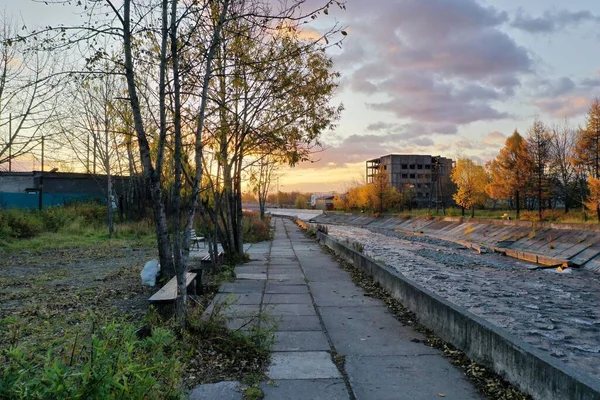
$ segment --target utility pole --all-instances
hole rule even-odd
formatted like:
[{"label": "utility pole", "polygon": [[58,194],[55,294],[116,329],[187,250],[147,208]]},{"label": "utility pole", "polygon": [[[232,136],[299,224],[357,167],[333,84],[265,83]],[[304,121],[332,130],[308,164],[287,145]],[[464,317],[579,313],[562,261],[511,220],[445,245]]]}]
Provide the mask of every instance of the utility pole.
[{"label": "utility pole", "polygon": [[86,173],[89,174],[90,172],[90,142],[89,133],[87,136],[87,143],[86,148],[87,152],[86,161]]},{"label": "utility pole", "polygon": [[39,205],[38,203],[39,210],[43,210],[43,188],[44,166],[44,135],[42,135],[41,140],[41,164],[40,181],[38,195],[39,193]]},{"label": "utility pole", "polygon": [[97,147],[97,143],[96,136],[94,133],[93,142],[93,174],[96,175],[96,161]]},{"label": "utility pole", "polygon": [[13,171],[12,170],[12,113],[10,113],[9,116],[9,133],[8,142],[9,160],[9,172]]}]

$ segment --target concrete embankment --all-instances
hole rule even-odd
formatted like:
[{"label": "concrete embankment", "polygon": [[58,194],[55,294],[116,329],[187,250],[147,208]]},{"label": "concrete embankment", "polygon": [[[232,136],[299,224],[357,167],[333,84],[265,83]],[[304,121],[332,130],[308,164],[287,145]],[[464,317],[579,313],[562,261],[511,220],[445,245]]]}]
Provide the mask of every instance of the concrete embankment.
[{"label": "concrete embankment", "polygon": [[[439,337],[461,349],[472,359],[492,369],[535,399],[566,399],[583,400],[600,399],[600,381],[578,371],[554,359],[485,320],[433,293],[399,273],[392,268],[382,264],[318,231],[318,238],[321,243],[329,247],[339,255],[369,275],[394,297],[417,315],[421,323],[434,331]],[[392,227],[394,222],[379,220],[380,224],[385,223]],[[360,217],[364,223],[366,217]]]},{"label": "concrete embankment", "polygon": [[481,251],[489,250],[503,253],[508,256],[548,266],[562,266],[581,267],[600,273],[600,226],[584,224],[562,224],[554,223],[457,218],[453,217],[439,218],[427,218],[423,217],[411,218],[388,217],[376,218],[368,216],[336,213],[319,215],[310,222],[329,224],[343,224],[370,228],[389,229],[411,234],[428,236],[457,243]]}]

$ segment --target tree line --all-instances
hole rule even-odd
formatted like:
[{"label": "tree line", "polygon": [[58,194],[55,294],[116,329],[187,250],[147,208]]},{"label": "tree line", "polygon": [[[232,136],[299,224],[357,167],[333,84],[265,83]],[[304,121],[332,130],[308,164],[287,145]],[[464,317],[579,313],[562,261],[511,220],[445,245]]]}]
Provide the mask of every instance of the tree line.
[{"label": "tree line", "polygon": [[586,211],[594,213],[600,222],[600,102],[596,98],[590,106],[585,119],[585,124],[577,128],[572,127],[567,121],[549,126],[536,117],[524,137],[516,130],[507,139],[496,158],[484,165],[478,165],[470,159],[462,158],[458,160],[452,174],[452,178],[458,188],[453,198],[459,206],[474,211],[476,207],[482,207],[491,202],[494,208],[500,204],[511,210],[515,210],[518,219],[522,210],[536,210],[538,219],[543,220],[543,210],[560,208],[566,213],[575,208],[581,208],[585,217]]}]

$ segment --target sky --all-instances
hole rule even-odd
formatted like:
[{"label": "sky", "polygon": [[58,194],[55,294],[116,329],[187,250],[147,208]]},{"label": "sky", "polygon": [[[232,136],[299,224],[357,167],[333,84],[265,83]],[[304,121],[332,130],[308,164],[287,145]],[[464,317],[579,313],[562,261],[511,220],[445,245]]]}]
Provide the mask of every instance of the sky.
[{"label": "sky", "polygon": [[[340,191],[364,179],[366,160],[390,153],[440,155],[451,158],[468,157],[482,163],[495,157],[507,138],[515,129],[525,135],[535,116],[551,126],[567,118],[573,126],[581,124],[592,99],[600,95],[600,2],[595,0],[456,0],[347,0],[345,10],[330,8],[328,17],[319,18],[317,28],[337,22],[348,32],[341,49],[331,50],[335,69],[341,76],[334,104],[343,103],[345,108],[335,130],[323,133],[321,140],[325,148],[312,156],[314,160],[280,172],[280,191],[299,190],[313,192]],[[67,9],[63,7],[43,7],[28,0],[0,0],[0,7],[31,25],[44,25],[62,18]],[[320,4],[320,0],[308,0],[307,5]]]}]

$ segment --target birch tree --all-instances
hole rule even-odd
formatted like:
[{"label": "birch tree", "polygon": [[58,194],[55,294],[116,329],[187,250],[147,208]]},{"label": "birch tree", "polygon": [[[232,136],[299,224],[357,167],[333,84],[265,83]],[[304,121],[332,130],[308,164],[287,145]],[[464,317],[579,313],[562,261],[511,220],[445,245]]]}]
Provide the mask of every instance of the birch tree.
[{"label": "birch tree", "polygon": [[11,169],[12,161],[30,153],[39,143],[46,124],[56,119],[60,98],[62,77],[55,73],[61,69],[60,59],[48,52],[38,52],[30,50],[24,42],[16,40],[18,31],[11,19],[4,15],[0,21],[0,79],[0,165],[5,169]]}]

